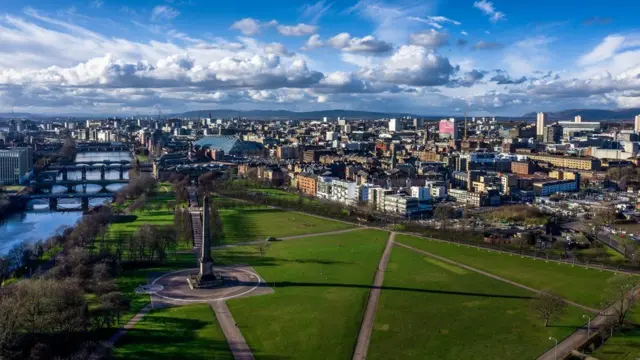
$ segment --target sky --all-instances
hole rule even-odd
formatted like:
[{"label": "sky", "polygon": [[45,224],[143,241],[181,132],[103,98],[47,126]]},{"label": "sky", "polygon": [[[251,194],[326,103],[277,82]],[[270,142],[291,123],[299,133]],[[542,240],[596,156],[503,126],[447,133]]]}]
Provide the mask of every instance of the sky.
[{"label": "sky", "polygon": [[123,116],[208,109],[262,109],[302,111],[340,109],[414,113],[422,115],[518,116],[531,112],[583,108],[616,109],[640,107],[640,27],[636,15],[640,10],[640,1],[611,1],[540,0],[533,2],[498,0],[404,0],[316,1],[269,0],[218,1],[208,0],[162,0],[16,1],[0,0],[0,111],[60,114],[95,114]]}]

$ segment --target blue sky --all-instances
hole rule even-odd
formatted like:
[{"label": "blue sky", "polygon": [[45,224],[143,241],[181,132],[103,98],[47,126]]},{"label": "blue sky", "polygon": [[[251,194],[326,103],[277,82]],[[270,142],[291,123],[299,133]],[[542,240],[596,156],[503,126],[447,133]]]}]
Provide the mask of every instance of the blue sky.
[{"label": "blue sky", "polygon": [[4,1],[0,13],[0,111],[25,112],[119,114],[151,113],[156,105],[168,112],[215,108],[312,110],[343,109],[410,112],[427,115],[458,115],[467,110],[470,115],[519,115],[533,111],[551,111],[572,108],[619,108],[640,107],[640,33],[635,16],[640,9],[638,2],[535,1],[527,2],[497,0],[445,1],[379,0],[298,2],[288,1],[205,1],[201,0],[91,1]]}]

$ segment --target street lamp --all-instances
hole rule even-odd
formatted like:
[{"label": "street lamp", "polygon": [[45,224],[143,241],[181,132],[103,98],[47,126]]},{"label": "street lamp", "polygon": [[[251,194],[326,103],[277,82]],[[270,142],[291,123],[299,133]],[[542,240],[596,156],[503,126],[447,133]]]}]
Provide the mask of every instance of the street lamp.
[{"label": "street lamp", "polygon": [[549,340],[551,340],[555,341],[554,352],[554,360],[557,360],[557,349],[558,341],[557,339],[553,337],[549,337]]},{"label": "street lamp", "polygon": [[587,339],[591,338],[590,337],[590,326],[591,318],[589,316],[585,315],[583,315],[582,318],[586,318],[588,319],[587,334]]}]

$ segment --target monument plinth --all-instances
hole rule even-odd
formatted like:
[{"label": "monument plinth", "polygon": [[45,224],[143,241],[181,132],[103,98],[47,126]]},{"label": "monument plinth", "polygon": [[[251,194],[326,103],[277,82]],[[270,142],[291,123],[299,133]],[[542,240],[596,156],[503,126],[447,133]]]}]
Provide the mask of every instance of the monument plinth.
[{"label": "monument plinth", "polygon": [[211,240],[210,217],[210,210],[209,197],[205,196],[203,200],[203,208],[201,217],[202,221],[202,240],[201,255],[199,259],[199,270],[198,274],[193,274],[187,278],[190,288],[207,288],[223,286],[223,279],[221,275],[213,272],[213,260],[211,256]]}]

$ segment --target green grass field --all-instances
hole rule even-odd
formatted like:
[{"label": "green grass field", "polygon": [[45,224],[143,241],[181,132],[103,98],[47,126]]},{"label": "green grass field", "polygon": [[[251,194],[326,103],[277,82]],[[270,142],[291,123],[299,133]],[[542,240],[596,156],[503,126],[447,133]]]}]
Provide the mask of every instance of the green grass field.
[{"label": "green grass field", "polygon": [[550,335],[562,340],[581,324],[582,312],[574,308],[568,309],[563,318],[552,322],[546,329],[541,321],[531,310],[531,292],[449,264],[422,255],[405,248],[395,246],[387,269],[368,354],[370,359],[534,359],[553,345],[548,339]]},{"label": "green grass field", "polygon": [[332,236],[321,236],[274,243],[262,259],[253,247],[240,247],[214,251],[213,258],[224,263],[249,263],[275,289],[273,294],[232,300],[228,301],[229,308],[256,358],[279,359],[350,359],[357,339],[365,305],[378,263],[389,233],[372,230],[363,230]]},{"label": "green grass field", "polygon": [[633,328],[628,328],[623,331],[615,331],[613,337],[608,339],[605,344],[590,355],[600,360],[635,360],[640,358],[640,327],[637,326]]},{"label": "green grass field", "polygon": [[220,211],[223,222],[226,243],[232,243],[264,239],[272,236],[277,238],[297,235],[319,233],[352,228],[353,226],[348,224],[319,218],[298,213],[289,212],[268,208],[247,207],[236,209],[224,209]]},{"label": "green grass field", "polygon": [[180,359],[184,360],[197,359],[233,359],[224,335],[218,324],[215,314],[208,303],[160,309],[151,312],[120,340],[114,350],[115,358],[143,360],[152,359]]},{"label": "green grass field", "polygon": [[150,299],[149,295],[143,294],[136,294],[135,289],[141,285],[147,284],[159,276],[169,271],[174,270],[192,268],[196,268],[196,258],[194,254],[190,253],[181,253],[179,254],[170,254],[166,262],[161,265],[155,265],[144,268],[135,268],[131,269],[125,268],[121,274],[117,277],[116,282],[119,290],[125,294],[131,301],[129,310],[124,313],[121,319],[121,325],[125,323],[141,309],[149,303]]},{"label": "green grass field", "polygon": [[454,260],[537,289],[548,289],[568,299],[584,305],[596,308],[602,308],[605,301],[603,290],[603,286],[613,279],[624,275],[616,275],[612,272],[602,271],[552,262],[548,262],[506,254],[447,243],[402,235],[398,235],[396,241]]}]

